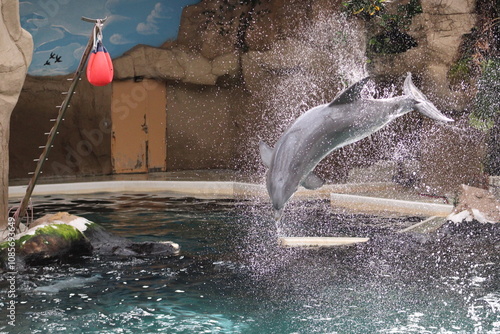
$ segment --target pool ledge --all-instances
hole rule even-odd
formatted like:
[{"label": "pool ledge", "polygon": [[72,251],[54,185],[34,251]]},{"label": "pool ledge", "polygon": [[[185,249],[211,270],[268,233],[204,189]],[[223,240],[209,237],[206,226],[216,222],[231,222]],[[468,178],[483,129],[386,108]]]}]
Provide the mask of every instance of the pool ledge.
[{"label": "pool ledge", "polygon": [[[128,180],[125,181],[76,182],[72,183],[45,184],[37,185],[33,192],[33,196],[84,194],[115,192],[166,192],[182,196],[188,196],[202,198],[236,198],[252,196],[266,196],[265,186],[256,184],[235,182],[191,181],[170,181]],[[9,198],[11,199],[23,197],[26,191],[26,186],[11,186],[9,189]]]},{"label": "pool ledge", "polygon": [[[237,199],[255,198],[264,199],[269,198],[264,184],[259,184],[229,181],[171,181],[149,180],[113,180],[115,181],[81,182],[36,185],[33,196],[91,194],[115,192],[142,192],[146,193],[153,192],[161,192],[168,193],[174,196],[210,199],[232,198]],[[417,215],[429,217],[433,216],[444,217],[448,216],[453,209],[453,205],[440,204],[418,201],[399,200],[350,194],[336,193],[340,190],[345,190],[346,184],[342,189],[332,185],[327,185],[315,191],[306,190],[301,187],[294,196],[293,200],[322,199],[329,199],[332,206],[357,212],[382,213],[394,213],[402,215]],[[9,191],[9,199],[23,198],[27,186],[10,186]]]}]

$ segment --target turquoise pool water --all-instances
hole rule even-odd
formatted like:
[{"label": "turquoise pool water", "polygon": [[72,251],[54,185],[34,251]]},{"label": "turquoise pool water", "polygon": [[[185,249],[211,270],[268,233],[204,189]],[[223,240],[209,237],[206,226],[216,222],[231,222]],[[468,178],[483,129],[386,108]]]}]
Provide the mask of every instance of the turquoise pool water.
[{"label": "turquoise pool water", "polygon": [[308,202],[295,205],[285,217],[285,230],[291,235],[369,236],[373,240],[366,245],[322,250],[284,249],[277,246],[274,222],[268,218],[269,209],[265,203],[177,199],[164,195],[131,194],[86,198],[37,198],[35,212],[40,214],[64,210],[87,217],[117,234],[137,241],[170,240],[181,244],[180,256],[161,258],[106,258],[94,256],[72,264],[53,264],[35,268],[18,275],[16,318],[15,328],[6,322],[7,283],[3,275],[0,284],[1,308],[0,332],[23,333],[362,333],[500,333],[500,299],[498,233],[484,239],[476,235],[431,237],[395,234],[397,230],[416,222],[416,218],[389,219],[331,213],[327,202]]}]

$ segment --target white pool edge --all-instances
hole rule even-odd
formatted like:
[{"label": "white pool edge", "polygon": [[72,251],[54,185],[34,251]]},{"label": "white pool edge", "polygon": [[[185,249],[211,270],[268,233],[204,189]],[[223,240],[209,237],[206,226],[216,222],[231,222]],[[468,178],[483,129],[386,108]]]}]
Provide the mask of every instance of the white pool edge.
[{"label": "white pool edge", "polygon": [[[268,195],[265,186],[261,184],[227,181],[165,181],[139,180],[122,180],[116,181],[82,182],[50,184],[39,184],[35,188],[32,196],[93,194],[97,193],[130,192],[166,192],[186,197],[209,198],[247,198],[251,197],[266,199]],[[295,195],[294,199],[330,199],[332,206],[358,212],[396,213],[406,215],[419,215],[429,217],[434,216],[445,217],[449,215],[453,209],[452,205],[413,201],[407,201],[385,198],[336,193],[332,192],[335,188],[326,186],[317,191],[310,191],[300,188]],[[9,200],[21,199],[26,191],[26,186],[10,186],[9,191]]]},{"label": "white pool edge", "polygon": [[[260,185],[245,183],[226,181],[228,182],[200,181],[166,181],[134,180],[132,181],[110,181],[45,184],[37,185],[33,192],[33,196],[56,195],[70,195],[121,192],[169,192],[186,196],[201,197],[216,197],[216,198],[258,195],[265,195],[265,187]],[[9,189],[9,199],[14,199],[24,197],[26,190],[26,186],[11,186]]]}]

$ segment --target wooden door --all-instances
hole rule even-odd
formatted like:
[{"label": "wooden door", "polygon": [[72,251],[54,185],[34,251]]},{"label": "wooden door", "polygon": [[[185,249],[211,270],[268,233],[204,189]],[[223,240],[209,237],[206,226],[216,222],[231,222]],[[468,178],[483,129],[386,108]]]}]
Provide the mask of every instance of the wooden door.
[{"label": "wooden door", "polygon": [[151,79],[144,79],[140,81],[134,80],[113,82],[112,111],[112,133],[111,148],[113,173],[140,173],[166,171],[166,93],[165,84]]}]

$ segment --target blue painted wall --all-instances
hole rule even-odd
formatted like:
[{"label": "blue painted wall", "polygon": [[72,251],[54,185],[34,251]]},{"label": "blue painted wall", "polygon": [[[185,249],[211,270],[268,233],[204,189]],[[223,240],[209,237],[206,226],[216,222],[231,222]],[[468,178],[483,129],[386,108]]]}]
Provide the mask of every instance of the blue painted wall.
[{"label": "blue painted wall", "polygon": [[[40,0],[24,1],[20,0],[20,6],[21,26],[32,34],[34,42],[34,51],[33,60],[29,69],[29,75],[54,75],[67,74],[75,71],[93,28],[92,24],[81,20],[82,16],[93,18],[101,18],[108,17],[103,29],[104,37],[103,42],[112,58],[118,57],[137,44],[145,44],[153,46],[159,46],[168,40],[172,40],[177,38],[182,9],[187,5],[199,3],[201,0]],[[57,57],[59,61],[55,62]]]}]

